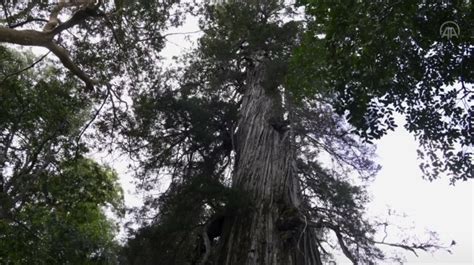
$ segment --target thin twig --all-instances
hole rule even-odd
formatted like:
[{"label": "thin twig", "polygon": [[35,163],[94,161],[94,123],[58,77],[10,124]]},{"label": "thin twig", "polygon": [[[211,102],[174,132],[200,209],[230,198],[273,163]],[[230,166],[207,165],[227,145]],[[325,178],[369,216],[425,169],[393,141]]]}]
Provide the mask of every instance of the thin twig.
[{"label": "thin twig", "polygon": [[[105,105],[109,96],[110,96],[110,93],[107,93],[101,105],[95,112],[92,118],[91,119],[81,131],[76,139],[76,144],[78,145],[82,137],[85,132],[90,126],[97,118],[100,113]],[[78,154],[79,149],[76,150],[76,151],[76,157]]]},{"label": "thin twig", "polygon": [[1,84],[2,84],[9,78],[16,75],[21,74],[21,73],[30,69],[37,65],[39,63],[51,53],[52,52],[49,52],[47,53],[41,57],[36,61],[32,64],[27,67],[20,70],[16,72],[6,75],[0,83]]},{"label": "thin twig", "polygon": [[9,25],[9,28],[13,28],[12,29],[23,26],[26,24],[33,22],[48,22],[48,20],[39,18],[27,18],[26,20],[18,23]]},{"label": "thin twig", "polygon": [[204,228],[202,232],[203,239],[204,243],[206,249],[202,259],[199,265],[205,265],[209,257],[211,250],[210,240],[206,230],[207,226],[204,226]]}]

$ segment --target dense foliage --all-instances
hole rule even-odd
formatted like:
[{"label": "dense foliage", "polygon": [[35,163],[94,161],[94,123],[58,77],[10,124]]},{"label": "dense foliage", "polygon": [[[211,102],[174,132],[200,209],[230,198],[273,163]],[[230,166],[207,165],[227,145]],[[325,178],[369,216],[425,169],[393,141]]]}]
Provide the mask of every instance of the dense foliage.
[{"label": "dense foliage", "polygon": [[[355,264],[374,264],[382,260],[400,259],[381,250],[381,244],[413,251],[431,251],[441,247],[436,241],[387,242],[376,232],[389,224],[365,218],[365,206],[369,199],[365,188],[380,167],[372,161],[375,147],[370,143],[395,127],[394,116],[397,112],[407,116],[407,127],[420,141],[425,175],[431,179],[447,171],[454,181],[472,179],[472,89],[472,47],[467,33],[449,41],[440,37],[438,24],[454,19],[464,31],[473,12],[469,1],[438,2],[418,1],[299,1],[297,5],[276,1],[233,1],[218,5],[172,1],[124,1],[116,0],[63,9],[60,23],[48,29],[55,7],[40,1],[2,1],[0,17],[0,42],[43,47],[50,52],[39,58],[0,46],[0,264],[244,264],[264,264],[264,260],[249,262],[256,255],[271,260],[265,250],[298,264],[323,264],[335,260],[334,253],[339,250]],[[88,158],[94,150],[127,153],[134,168],[138,186],[146,195],[143,207],[134,210],[140,228],[132,231],[124,247],[119,247],[114,240],[116,226],[104,215],[104,209],[112,210],[119,216],[123,215],[122,194],[113,170]],[[169,67],[162,67],[160,53],[166,42],[166,28],[180,24],[185,14],[199,15],[202,35],[196,48],[182,55]],[[271,236],[256,248],[250,248],[252,238],[236,229],[260,232],[252,225],[257,224]],[[232,237],[239,237],[241,245],[249,248],[223,254],[231,247]],[[242,145],[265,142],[270,146],[252,146],[243,153]],[[237,177],[255,181],[247,187],[236,182]],[[260,182],[263,174],[270,183],[283,183],[283,188]],[[60,64],[45,60],[50,53]],[[281,153],[254,153],[254,149]],[[170,184],[165,192],[158,193],[164,184]],[[248,176],[237,176],[238,172],[250,172]],[[274,162],[283,157],[286,163]]]},{"label": "dense foliage", "polygon": [[82,127],[86,120],[89,108],[88,100],[76,93],[74,82],[58,80],[58,73],[49,62],[33,70],[26,70],[19,75],[15,74],[24,69],[32,63],[32,55],[19,53],[0,46],[0,71],[2,75],[0,83],[0,263],[5,264],[113,264],[117,257],[118,246],[114,239],[118,227],[104,214],[105,206],[121,215],[123,208],[123,198],[116,174],[112,170],[83,157],[87,150],[81,139]]},{"label": "dense foliage", "polygon": [[[295,53],[291,81],[294,85],[294,93],[300,98],[313,98],[321,94],[329,95],[332,104],[340,115],[345,115],[361,136],[368,140],[377,139],[396,127],[394,115],[400,112],[406,119],[405,128],[414,134],[420,144],[419,157],[423,162],[420,166],[427,178],[433,179],[445,172],[451,176],[452,182],[474,178],[472,148],[474,141],[473,120],[474,110],[472,104],[474,97],[472,85],[474,81],[473,68],[472,24],[473,12],[471,1],[380,1],[376,3],[360,1],[325,1],[301,0],[300,4],[305,6],[308,17],[308,29],[302,44]],[[454,21],[460,28],[459,36],[445,37],[439,29],[445,21]]]},{"label": "dense foliage", "polygon": [[[38,182],[29,185],[28,189],[23,191],[28,198],[20,202],[24,206],[12,208],[0,222],[1,242],[0,240],[0,261],[5,264],[113,264],[117,262],[118,244],[114,240],[117,229],[116,225],[106,217],[102,207],[111,206],[116,210],[122,209],[120,187],[116,184],[117,176],[109,169],[105,169],[91,161],[83,159],[62,164],[56,176],[46,172],[34,177]],[[4,201],[3,207],[9,202]]]},{"label": "dense foliage", "polygon": [[[2,1],[0,20],[0,27],[7,32],[0,33],[0,40],[4,42],[4,35],[8,33],[15,35],[23,29],[32,29],[36,31],[35,37],[39,38],[44,35],[48,35],[47,40],[64,48],[65,52],[57,52],[48,45],[36,42],[34,37],[28,45],[46,47],[59,58],[65,67],[84,82],[88,79],[99,89],[104,89],[101,86],[114,80],[113,84],[120,86],[138,86],[157,70],[154,66],[156,61],[160,59],[159,52],[163,48],[165,39],[161,31],[168,26],[178,24],[183,9],[171,9],[178,1],[103,1],[88,1],[100,3],[97,5],[81,7],[63,8],[58,19],[62,21],[61,26],[50,32],[44,29],[56,5],[49,1]],[[80,70],[70,70],[74,68],[66,60],[70,60]],[[85,73],[82,77],[80,72]]]},{"label": "dense foliage", "polygon": [[[298,155],[297,164],[299,181],[302,188],[304,217],[298,217],[298,210],[290,208],[284,210],[279,224],[289,242],[295,239],[297,231],[293,231],[293,227],[304,223],[303,218],[318,232],[317,242],[322,250],[322,258],[327,262],[333,259],[332,253],[325,251],[334,233],[345,254],[352,260],[366,264],[379,260],[394,258],[383,253],[376,245],[387,243],[374,237],[378,225],[364,218],[364,205],[368,199],[363,185],[355,185],[352,178],[358,174],[363,182],[372,178],[379,168],[370,159],[375,149],[350,133],[350,126],[336,114],[326,100],[307,99],[301,104],[292,104],[285,82],[293,49],[297,47],[303,28],[301,24],[290,20],[286,22],[281,18],[282,6],[270,1],[255,8],[254,3],[236,3],[216,7],[208,6],[203,10],[205,18],[200,25],[205,34],[200,40],[198,48],[181,59],[188,67],[170,70],[159,77],[164,81],[155,84],[153,88],[134,95],[134,116],[130,117],[127,136],[135,140],[128,149],[140,163],[138,176],[144,184],[142,188],[152,191],[158,188],[160,177],[168,175],[172,179],[170,189],[160,197],[149,196],[145,206],[145,212],[161,209],[128,244],[125,254],[131,264],[192,264],[205,261],[209,264],[220,264],[219,255],[223,230],[211,238],[210,259],[202,259],[206,254],[201,232],[214,225],[222,206],[234,216],[246,216],[257,208],[254,201],[230,206],[225,194],[228,189],[244,198],[248,195],[231,184],[232,172],[235,168],[235,135],[238,128],[238,113],[247,89],[249,69],[262,61],[268,69],[263,84],[268,94],[276,98],[282,104],[280,120],[271,120],[271,125],[284,134],[286,130],[292,130],[293,143]],[[417,245],[406,245],[407,248],[429,250],[436,248],[436,244],[430,242]],[[322,166],[320,158],[329,156],[335,163],[333,169]],[[286,18],[295,15],[294,11],[286,9]]]}]

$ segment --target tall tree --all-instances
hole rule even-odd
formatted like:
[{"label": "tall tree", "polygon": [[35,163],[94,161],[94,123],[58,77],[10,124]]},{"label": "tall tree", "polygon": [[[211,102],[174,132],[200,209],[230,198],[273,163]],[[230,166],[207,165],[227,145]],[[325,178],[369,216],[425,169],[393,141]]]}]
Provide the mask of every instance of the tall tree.
[{"label": "tall tree", "polygon": [[[298,46],[303,25],[291,19],[295,12],[274,1],[249,1],[205,7],[202,28],[205,34],[200,40],[198,49],[187,57],[188,68],[183,72],[170,70],[151,90],[134,95],[135,116],[129,120],[131,130],[127,134],[136,140],[131,144],[129,151],[137,150],[136,157],[142,161],[139,174],[145,189],[153,190],[157,175],[170,174],[172,181],[170,188],[161,198],[149,198],[145,207],[161,209],[148,225],[137,233],[124,251],[131,264],[151,264],[159,262],[166,264],[321,264],[331,259],[326,243],[332,233],[344,254],[355,264],[373,264],[376,260],[388,258],[376,245],[383,244],[401,247],[410,250],[429,250],[438,247],[432,242],[417,244],[398,244],[375,239],[376,226],[364,218],[364,204],[367,200],[363,186],[354,185],[351,172],[357,172],[365,180],[374,175],[378,168],[370,159],[373,149],[351,134],[349,126],[335,114],[323,97],[294,104],[286,79],[293,50]],[[328,155],[338,163],[338,169],[326,169],[316,160],[324,154]]]},{"label": "tall tree", "polygon": [[[57,56],[68,70],[86,84],[87,90],[73,90],[74,95],[103,100],[102,106],[111,107],[100,118],[96,129],[110,137],[104,140],[117,141],[138,163],[140,188],[152,191],[160,177],[167,176],[171,179],[170,188],[159,197],[149,196],[141,213],[144,226],[124,248],[125,263],[141,264],[321,264],[332,259],[329,248],[332,235],[342,251],[354,264],[371,264],[389,258],[376,246],[380,244],[400,247],[412,251],[437,249],[436,243],[394,243],[376,239],[377,224],[364,219],[364,204],[367,200],[363,185],[355,185],[374,176],[378,168],[370,159],[374,148],[351,133],[352,127],[334,112],[334,108],[341,114],[344,104],[338,104],[334,98],[344,100],[344,94],[320,88],[310,69],[322,63],[327,69],[338,65],[330,60],[316,61],[310,58],[315,30],[320,24],[310,16],[307,24],[299,22],[294,6],[278,1],[249,0],[243,2],[218,5],[199,5],[203,17],[200,24],[204,34],[197,49],[182,59],[186,67],[164,71],[156,64],[165,36],[159,32],[169,24],[177,24],[180,13],[186,10],[173,2],[139,1],[123,5],[100,1],[94,6],[86,5],[69,13],[70,19],[62,23],[55,21],[60,6],[53,7],[49,19],[38,18],[48,6],[33,2],[28,5],[2,1],[5,13],[0,35],[0,42],[46,47]],[[346,18],[337,17],[323,20],[327,37]],[[315,15],[312,4],[323,5],[321,18],[335,9],[322,1],[315,3],[307,2],[308,14]],[[115,102],[120,96],[124,88],[133,102],[132,112],[126,101]],[[326,169],[319,159],[328,156],[338,167]],[[355,119],[350,120],[361,131],[368,129]],[[66,47],[69,54],[57,52],[58,43]],[[365,117],[357,107],[351,117]],[[353,66],[351,60],[341,68],[347,71]],[[327,77],[331,81],[339,79],[336,73]],[[29,25],[36,25],[28,30],[15,29]],[[304,74],[301,78],[296,71],[300,65]],[[377,3],[366,3],[367,7],[376,9]],[[331,59],[331,53],[321,48],[327,58]],[[111,130],[119,127],[120,137]],[[354,174],[361,175],[360,180],[354,181]],[[310,62],[301,64],[301,56]],[[460,139],[456,133],[449,139]],[[335,49],[345,41],[341,38]],[[41,23],[41,32],[35,23]],[[362,92],[362,100],[368,101]]]}]

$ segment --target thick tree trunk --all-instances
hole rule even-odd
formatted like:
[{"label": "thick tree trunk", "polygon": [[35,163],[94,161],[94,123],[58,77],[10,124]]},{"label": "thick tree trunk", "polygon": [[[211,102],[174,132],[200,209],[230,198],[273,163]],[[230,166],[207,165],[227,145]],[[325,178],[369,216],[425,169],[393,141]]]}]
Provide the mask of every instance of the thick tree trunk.
[{"label": "thick tree trunk", "polygon": [[265,63],[260,63],[248,71],[247,86],[240,112],[236,141],[236,165],[233,177],[233,185],[246,193],[250,196],[251,210],[244,214],[235,215],[225,222],[222,237],[218,264],[233,265],[272,265],[321,264],[320,256],[316,244],[314,232],[308,228],[305,218],[300,209],[299,190],[296,172],[295,151],[292,149],[290,131],[284,128],[278,128],[271,122],[275,120],[283,120],[282,106],[277,92],[270,93],[264,88],[265,78]]}]

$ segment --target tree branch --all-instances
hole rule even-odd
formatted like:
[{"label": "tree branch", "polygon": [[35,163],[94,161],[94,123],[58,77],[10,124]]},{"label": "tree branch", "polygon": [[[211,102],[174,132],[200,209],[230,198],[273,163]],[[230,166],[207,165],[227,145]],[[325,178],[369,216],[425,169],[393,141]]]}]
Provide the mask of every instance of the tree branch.
[{"label": "tree branch", "polygon": [[93,91],[94,86],[94,82],[89,78],[87,74],[82,71],[71,59],[66,49],[65,49],[53,42],[49,42],[45,47],[47,48],[57,56],[60,60],[63,65],[67,68],[75,75],[79,78],[85,83],[87,92],[88,91]]},{"label": "tree branch", "polygon": [[211,250],[210,240],[207,231],[207,226],[204,226],[204,228],[202,232],[202,235],[205,247],[205,252],[203,256],[201,261],[200,261],[199,265],[205,265],[209,257]]},{"label": "tree branch", "polygon": [[356,265],[358,264],[357,260],[352,254],[348,248],[345,243],[342,235],[339,229],[339,227],[334,227],[332,228],[331,228],[335,233],[338,240],[338,242],[342,250],[344,255],[349,259],[350,259],[353,264]]},{"label": "tree branch", "polygon": [[63,23],[58,25],[58,26],[53,29],[52,30],[53,35],[56,35],[67,29],[71,28],[80,23],[86,19],[90,17],[95,17],[102,16],[102,15],[96,12],[96,9],[90,8],[87,8],[76,11],[70,19]]},{"label": "tree branch", "polygon": [[21,45],[28,46],[36,46],[45,47],[48,43],[52,42],[54,35],[50,32],[44,32],[33,30],[17,30],[9,28],[0,27],[0,43],[3,42]]},{"label": "tree branch", "polygon": [[354,257],[345,243],[344,239],[340,230],[339,226],[326,222],[322,221],[317,222],[309,221],[309,226],[316,228],[320,228],[325,227],[331,229],[335,234],[338,240],[338,242],[342,250],[344,255],[355,265],[359,264],[358,263],[357,258]]},{"label": "tree branch", "polygon": [[9,25],[9,28],[13,29],[19,27],[24,26],[26,24],[33,22],[48,22],[48,20],[44,19],[29,17],[26,20],[18,23]]},{"label": "tree branch", "polygon": [[66,49],[63,48],[53,42],[54,32],[42,32],[34,30],[16,30],[8,28],[0,27],[0,43],[3,42],[27,46],[33,46],[44,47],[48,49],[58,57],[63,65],[84,82],[88,91],[92,91],[94,86],[94,82],[72,61]]},{"label": "tree branch", "polygon": [[8,10],[7,6],[6,6],[4,1],[2,1],[2,5],[4,14],[5,15],[5,19],[9,27],[11,24],[10,19],[10,15],[8,14]]},{"label": "tree branch", "polygon": [[[71,59],[67,50],[56,44],[53,40],[54,36],[80,23],[89,17],[100,16],[102,15],[97,12],[98,5],[91,7],[85,7],[75,12],[69,20],[49,30],[48,30],[46,25],[44,32],[33,30],[15,30],[14,28],[23,25],[32,21],[36,21],[39,19],[27,19],[27,21],[14,25],[10,25],[10,28],[0,27],[0,43],[3,42],[27,46],[33,46],[44,47],[48,49],[58,57],[61,62],[67,69],[84,82],[88,91],[92,91],[95,83],[90,79],[88,75],[81,70]],[[55,18],[63,6],[57,5],[51,14],[51,18],[48,24]]]}]

